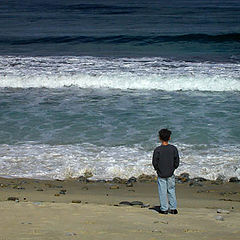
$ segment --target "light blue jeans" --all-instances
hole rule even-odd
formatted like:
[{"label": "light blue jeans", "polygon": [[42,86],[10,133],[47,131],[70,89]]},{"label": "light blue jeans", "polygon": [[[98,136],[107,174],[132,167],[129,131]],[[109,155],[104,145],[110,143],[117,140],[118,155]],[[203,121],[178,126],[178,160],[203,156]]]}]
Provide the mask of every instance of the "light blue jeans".
[{"label": "light blue jeans", "polygon": [[160,203],[161,207],[159,208],[163,211],[167,211],[168,209],[173,210],[177,208],[176,196],[175,191],[175,177],[173,174],[171,177],[165,178],[158,177],[158,187]]}]

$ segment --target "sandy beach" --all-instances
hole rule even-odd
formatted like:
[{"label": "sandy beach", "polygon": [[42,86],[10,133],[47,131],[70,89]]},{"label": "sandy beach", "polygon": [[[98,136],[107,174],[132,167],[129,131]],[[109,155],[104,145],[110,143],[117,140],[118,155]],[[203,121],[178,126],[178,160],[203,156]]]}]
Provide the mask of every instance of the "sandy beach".
[{"label": "sandy beach", "polygon": [[[128,186],[123,182],[115,182],[97,181],[84,182],[76,179],[66,180],[54,180],[12,179],[0,178],[0,205],[1,209],[0,228],[0,240],[21,239],[144,239],[152,240],[156,239],[209,239],[214,240],[225,239],[230,240],[239,239],[240,230],[240,201],[239,182],[221,182],[211,181],[178,183],[176,187],[179,215],[161,215],[156,211],[149,208],[159,205],[157,189],[157,184],[152,181],[134,182]],[[125,201],[133,204],[118,204]]]}]

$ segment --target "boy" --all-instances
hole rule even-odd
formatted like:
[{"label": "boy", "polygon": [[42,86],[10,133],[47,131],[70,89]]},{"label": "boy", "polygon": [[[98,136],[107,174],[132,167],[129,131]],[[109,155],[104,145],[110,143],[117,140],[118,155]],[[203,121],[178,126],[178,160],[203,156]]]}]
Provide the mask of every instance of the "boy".
[{"label": "boy", "polygon": [[[154,168],[157,172],[158,178],[158,187],[160,203],[160,214],[167,214],[169,213],[174,214],[178,214],[177,207],[176,197],[175,190],[175,180],[174,171],[178,168],[179,164],[179,156],[177,148],[175,146],[168,143],[171,135],[171,131],[167,129],[161,129],[159,132],[159,138],[162,144],[155,149],[153,155],[152,163]],[[169,203],[169,208],[167,207]]]}]

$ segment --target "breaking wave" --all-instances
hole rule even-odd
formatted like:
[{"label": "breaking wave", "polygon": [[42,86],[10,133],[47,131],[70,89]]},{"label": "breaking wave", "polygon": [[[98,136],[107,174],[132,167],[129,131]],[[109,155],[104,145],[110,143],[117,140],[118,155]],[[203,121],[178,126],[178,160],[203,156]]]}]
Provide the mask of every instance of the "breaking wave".
[{"label": "breaking wave", "polygon": [[178,61],[160,58],[110,58],[88,57],[14,57],[5,56],[0,58],[0,73],[1,77],[0,88],[58,88],[74,86],[81,88],[99,88],[122,89],[153,90],[176,91],[180,90],[187,91],[240,91],[239,64],[229,63],[202,63]]}]

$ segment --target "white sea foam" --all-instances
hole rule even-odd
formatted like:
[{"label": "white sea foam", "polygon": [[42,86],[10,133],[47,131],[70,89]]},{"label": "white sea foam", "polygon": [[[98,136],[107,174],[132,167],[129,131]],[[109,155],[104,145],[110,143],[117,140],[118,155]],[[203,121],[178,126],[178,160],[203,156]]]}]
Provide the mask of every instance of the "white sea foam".
[{"label": "white sea foam", "polygon": [[198,63],[179,61],[172,61],[161,58],[108,58],[86,57],[26,57],[22,58],[16,57],[0,57],[0,87],[5,88],[11,87],[12,88],[59,88],[73,86],[81,88],[105,88],[116,89],[163,90],[167,91],[188,90],[193,91],[197,90],[202,91],[240,91],[240,81],[239,74],[240,64],[222,63]]},{"label": "white sea foam", "polygon": [[[155,174],[151,162],[152,152],[144,150],[141,146],[128,147],[124,146],[108,147],[99,147],[91,144],[73,145],[54,145],[56,146],[33,144],[24,144],[20,145],[0,145],[1,158],[0,159],[0,176],[51,179],[63,179],[69,177],[77,177],[81,175],[87,170],[93,173],[93,179],[110,179],[116,176],[126,178],[133,176],[137,176],[143,173],[148,174]],[[179,169],[177,169],[176,174],[184,172],[190,173],[191,177],[195,177],[200,176],[209,179],[216,179],[219,175],[223,175],[227,179],[235,176],[240,178],[240,146],[233,145],[217,146],[213,146],[209,148],[209,146],[181,145],[177,145],[179,149],[181,158],[181,163]]]}]

